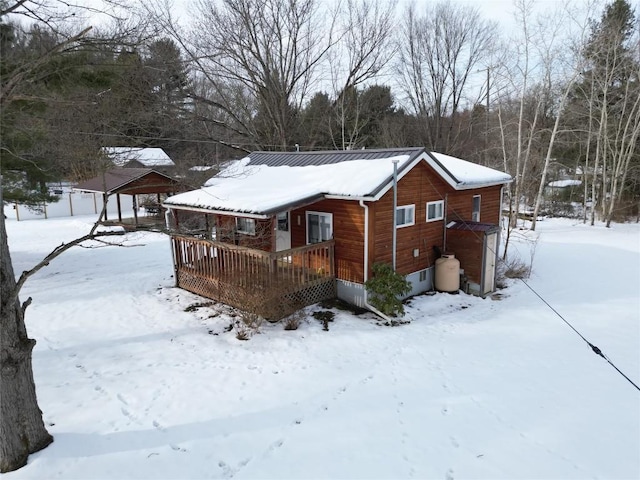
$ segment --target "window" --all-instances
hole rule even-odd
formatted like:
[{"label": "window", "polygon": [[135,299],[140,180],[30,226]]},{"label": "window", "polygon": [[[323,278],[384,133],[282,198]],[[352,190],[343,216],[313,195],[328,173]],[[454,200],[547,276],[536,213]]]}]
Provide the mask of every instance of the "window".
[{"label": "window", "polygon": [[481,196],[476,194],[473,198],[472,211],[472,215],[471,220],[477,222],[481,221],[480,220],[480,212]]},{"label": "window", "polygon": [[289,230],[289,213],[287,212],[282,212],[277,214],[277,230],[281,231],[285,231],[288,232]]},{"label": "window", "polygon": [[426,205],[426,221],[428,222],[440,220],[444,219],[444,203],[443,199],[438,201],[428,202]]},{"label": "window", "polygon": [[247,218],[236,218],[236,232],[249,235],[255,235],[256,231],[256,224],[255,219]]},{"label": "window", "polygon": [[331,239],[333,235],[332,226],[332,213],[312,212],[306,212],[307,228],[307,244],[313,244],[323,242]]},{"label": "window", "polygon": [[396,213],[396,228],[407,226],[414,225],[415,221],[415,205],[397,206]]}]

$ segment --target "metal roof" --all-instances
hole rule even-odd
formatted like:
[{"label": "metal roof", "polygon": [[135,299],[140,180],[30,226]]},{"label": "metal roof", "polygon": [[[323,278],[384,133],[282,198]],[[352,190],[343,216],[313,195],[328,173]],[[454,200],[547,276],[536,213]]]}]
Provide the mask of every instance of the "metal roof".
[{"label": "metal roof", "polygon": [[158,192],[163,193],[170,187],[175,188],[177,181],[166,175],[149,168],[123,168],[119,167],[107,171],[103,174],[90,179],[75,186],[74,190],[111,194],[116,193],[125,193],[128,187],[134,187],[132,183],[145,177],[151,174],[159,175],[166,179],[163,185],[158,185]]},{"label": "metal roof", "polygon": [[408,155],[410,159],[408,163],[423,152],[425,148],[419,147],[411,147],[407,148],[395,148],[363,150],[355,150],[299,152],[277,152],[257,151],[249,154],[250,161],[247,165],[265,165],[270,167],[287,166],[315,166],[333,164],[355,160],[378,159],[402,155]]},{"label": "metal roof", "polygon": [[450,230],[466,231],[477,232],[491,232],[497,230],[499,230],[499,226],[492,224],[470,221],[459,220],[455,220],[447,224],[446,228]]}]

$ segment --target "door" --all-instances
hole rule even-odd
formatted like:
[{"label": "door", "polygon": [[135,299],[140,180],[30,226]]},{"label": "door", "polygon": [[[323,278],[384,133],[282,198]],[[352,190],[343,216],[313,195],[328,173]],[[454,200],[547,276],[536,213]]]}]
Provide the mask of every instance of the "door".
[{"label": "door", "polygon": [[290,219],[289,212],[282,212],[277,214],[276,223],[276,251],[287,250],[291,248],[291,244]]},{"label": "door", "polygon": [[481,295],[484,295],[494,291],[497,249],[498,232],[487,234],[485,240],[484,262],[483,283]]}]

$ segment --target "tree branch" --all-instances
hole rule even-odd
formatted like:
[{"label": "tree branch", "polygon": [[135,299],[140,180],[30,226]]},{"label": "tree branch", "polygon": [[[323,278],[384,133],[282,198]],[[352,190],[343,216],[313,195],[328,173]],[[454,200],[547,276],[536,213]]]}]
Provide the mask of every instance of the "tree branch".
[{"label": "tree branch", "polygon": [[[11,294],[10,301],[6,304],[12,304],[17,300],[20,291],[27,279],[32,276],[44,267],[49,265],[50,262],[69,249],[82,243],[88,240],[94,240],[100,237],[115,236],[120,236],[124,235],[125,231],[95,232],[99,224],[96,222],[88,234],[67,243],[63,243],[54,249],[36,265],[31,269],[23,272],[20,276]],[[29,304],[31,299],[24,302],[22,307],[24,311]]]}]

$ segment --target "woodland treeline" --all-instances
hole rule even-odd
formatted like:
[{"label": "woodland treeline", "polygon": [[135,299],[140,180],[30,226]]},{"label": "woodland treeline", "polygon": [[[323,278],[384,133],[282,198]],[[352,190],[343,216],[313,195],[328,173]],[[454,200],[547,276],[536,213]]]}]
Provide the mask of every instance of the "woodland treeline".
[{"label": "woodland treeline", "polygon": [[46,195],[46,181],[86,179],[107,167],[99,153],[102,146],[146,146],[163,148],[178,165],[179,176],[192,166],[215,165],[254,150],[308,150],[419,146],[507,171],[514,179],[509,191],[512,204],[540,211],[544,184],[562,177],[582,179],[579,200],[593,207],[591,220],[610,220],[636,214],[640,197],[640,37],[638,14],[627,0],[559,5],[557,11],[534,14],[535,1],[515,0],[513,28],[507,32],[476,8],[442,1],[400,7],[390,0],[345,0],[330,6],[318,0],[198,0],[179,10],[162,0],[146,1],[134,7],[109,0],[96,10],[72,11],[56,0],[1,2],[0,65],[2,75],[0,141],[5,198],[29,201]]}]

